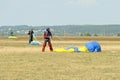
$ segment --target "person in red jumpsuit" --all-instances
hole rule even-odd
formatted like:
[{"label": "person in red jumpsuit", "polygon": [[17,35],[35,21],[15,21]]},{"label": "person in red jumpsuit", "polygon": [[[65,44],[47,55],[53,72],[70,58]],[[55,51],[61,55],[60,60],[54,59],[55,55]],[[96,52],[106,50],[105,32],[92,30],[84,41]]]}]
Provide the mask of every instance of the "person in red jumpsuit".
[{"label": "person in red jumpsuit", "polygon": [[48,43],[49,48],[52,53],[53,49],[51,41],[52,35],[52,34],[50,30],[50,28],[47,28],[45,32],[44,30],[44,42],[42,48],[42,52],[46,51],[45,50],[46,44]]}]

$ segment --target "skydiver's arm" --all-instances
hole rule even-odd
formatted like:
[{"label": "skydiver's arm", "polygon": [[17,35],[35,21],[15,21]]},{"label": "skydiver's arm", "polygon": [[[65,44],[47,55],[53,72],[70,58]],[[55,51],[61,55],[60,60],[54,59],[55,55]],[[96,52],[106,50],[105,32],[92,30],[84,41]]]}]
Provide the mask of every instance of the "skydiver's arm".
[{"label": "skydiver's arm", "polygon": [[30,35],[30,31],[29,30],[28,35]]},{"label": "skydiver's arm", "polygon": [[48,38],[50,37],[46,35],[46,32],[44,32],[44,38]]}]

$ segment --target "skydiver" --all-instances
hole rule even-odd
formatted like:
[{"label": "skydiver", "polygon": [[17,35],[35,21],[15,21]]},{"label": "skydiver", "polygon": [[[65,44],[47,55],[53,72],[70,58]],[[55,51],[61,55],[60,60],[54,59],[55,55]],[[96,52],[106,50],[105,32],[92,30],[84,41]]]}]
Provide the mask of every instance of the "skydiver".
[{"label": "skydiver", "polygon": [[52,35],[52,34],[50,30],[50,28],[47,28],[45,32],[44,30],[44,37],[43,35],[44,39],[44,42],[42,48],[42,52],[46,51],[45,50],[46,44],[48,43],[49,48],[52,53],[53,50],[51,41]]},{"label": "skydiver", "polygon": [[29,45],[33,40],[33,36],[34,32],[32,28],[28,33],[29,37]]}]

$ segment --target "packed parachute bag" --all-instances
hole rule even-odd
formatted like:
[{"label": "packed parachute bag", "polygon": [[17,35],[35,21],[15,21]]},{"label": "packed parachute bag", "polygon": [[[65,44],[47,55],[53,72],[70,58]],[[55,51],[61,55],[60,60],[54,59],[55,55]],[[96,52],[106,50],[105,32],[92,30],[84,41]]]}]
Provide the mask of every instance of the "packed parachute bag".
[{"label": "packed parachute bag", "polygon": [[9,35],[8,38],[11,39],[17,39],[17,38],[12,30],[10,28],[10,31],[8,35]]},{"label": "packed parachute bag", "polygon": [[34,32],[33,36],[34,40],[30,42],[30,45],[39,46],[40,45],[41,47],[42,43],[41,42],[37,40],[37,36]]}]

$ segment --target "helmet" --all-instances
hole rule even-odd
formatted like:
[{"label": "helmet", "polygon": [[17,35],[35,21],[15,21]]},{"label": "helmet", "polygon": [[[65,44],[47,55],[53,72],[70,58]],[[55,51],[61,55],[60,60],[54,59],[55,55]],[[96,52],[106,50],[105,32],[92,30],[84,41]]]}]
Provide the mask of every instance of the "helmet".
[{"label": "helmet", "polygon": [[50,31],[50,28],[47,28],[46,31]]}]

